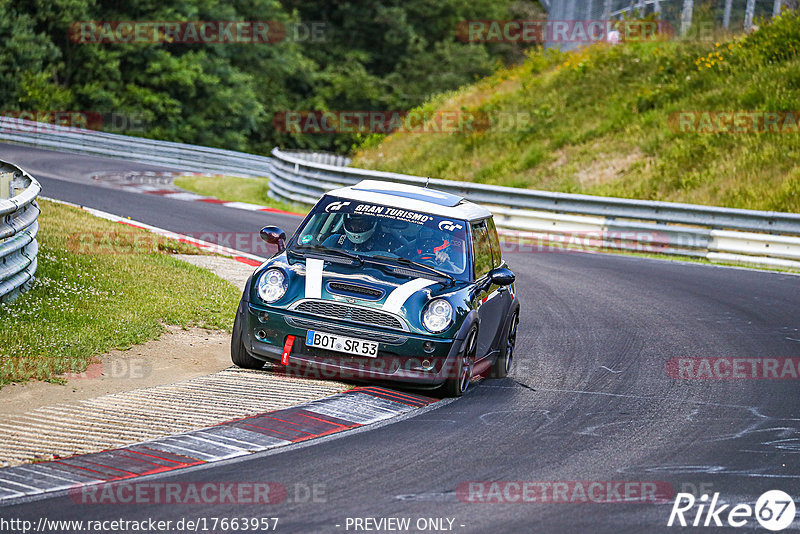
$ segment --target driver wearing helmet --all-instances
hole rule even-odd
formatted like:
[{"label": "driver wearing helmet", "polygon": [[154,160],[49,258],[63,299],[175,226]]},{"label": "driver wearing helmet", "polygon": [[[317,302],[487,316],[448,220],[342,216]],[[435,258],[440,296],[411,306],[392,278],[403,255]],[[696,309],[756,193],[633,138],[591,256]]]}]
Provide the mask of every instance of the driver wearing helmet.
[{"label": "driver wearing helmet", "polygon": [[360,214],[346,214],[343,225],[344,233],[330,236],[323,244],[326,246],[337,247],[351,251],[371,251],[377,247],[383,241],[384,235],[382,232],[378,232],[378,222],[377,217]]}]

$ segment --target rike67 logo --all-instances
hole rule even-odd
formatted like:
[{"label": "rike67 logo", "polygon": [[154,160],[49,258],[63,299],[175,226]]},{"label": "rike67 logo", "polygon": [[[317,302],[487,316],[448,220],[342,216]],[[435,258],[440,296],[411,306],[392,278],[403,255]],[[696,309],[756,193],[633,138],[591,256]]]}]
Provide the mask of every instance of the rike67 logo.
[{"label": "rike67 logo", "polygon": [[754,507],[744,503],[735,504],[719,502],[719,493],[714,493],[710,501],[708,495],[704,494],[698,500],[691,493],[677,493],[668,521],[667,526],[719,527],[726,526],[737,528],[746,526],[753,518],[764,528],[771,531],[781,531],[789,527],[794,520],[796,507],[792,497],[788,494],[780,490],[771,490],[762,494],[757,500]]}]

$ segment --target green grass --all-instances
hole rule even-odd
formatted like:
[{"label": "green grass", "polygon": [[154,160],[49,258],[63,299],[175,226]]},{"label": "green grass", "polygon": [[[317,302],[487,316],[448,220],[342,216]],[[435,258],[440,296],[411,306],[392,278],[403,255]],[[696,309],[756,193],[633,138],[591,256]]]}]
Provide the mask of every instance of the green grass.
[{"label": "green grass", "polygon": [[221,200],[251,203],[261,205],[292,212],[303,213],[307,212],[309,208],[274,200],[268,196],[269,188],[267,178],[247,178],[224,176],[186,176],[175,179],[174,184],[181,188],[201,195],[213,197]]},{"label": "green grass", "polygon": [[357,167],[517,187],[587,194],[793,212],[800,212],[800,133],[688,133],[675,130],[674,114],[683,111],[800,111],[800,17],[789,12],[747,37],[720,36],[717,42],[660,41],[632,42],[616,46],[598,45],[572,53],[534,51],[522,66],[503,70],[475,84],[433,99],[420,109],[426,111],[455,110],[502,120],[485,129],[450,134],[398,133],[386,137],[374,136],[366,140],[352,162]]},{"label": "green grass", "polygon": [[0,385],[33,379],[59,381],[58,375],[69,371],[82,372],[94,357],[115,349],[124,349],[158,337],[164,330],[164,325],[197,326],[231,331],[240,292],[231,284],[205,270],[171,257],[171,252],[198,253],[196,248],[155,236],[146,232],[94,217],[75,208],[41,200],[39,265],[32,290],[10,303],[0,304]]}]

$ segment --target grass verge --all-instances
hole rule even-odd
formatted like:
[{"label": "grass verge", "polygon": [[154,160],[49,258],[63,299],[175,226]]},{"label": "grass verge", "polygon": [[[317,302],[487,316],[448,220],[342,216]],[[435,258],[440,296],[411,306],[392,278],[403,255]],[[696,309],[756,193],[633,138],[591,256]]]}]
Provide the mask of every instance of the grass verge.
[{"label": "grass verge", "polygon": [[178,187],[197,194],[213,197],[224,201],[248,203],[262,205],[286,211],[297,213],[306,213],[309,209],[303,206],[274,200],[268,194],[269,190],[267,178],[247,178],[224,176],[183,176],[175,179],[174,184]]},{"label": "grass verge", "polygon": [[143,231],[94,217],[76,208],[41,200],[39,264],[32,290],[12,303],[0,304],[0,385],[33,379],[59,382],[63,373],[84,371],[93,358],[114,349],[124,349],[158,337],[164,330],[164,324],[231,330],[240,293],[235,287],[206,270],[171,257],[171,253],[198,254],[196,248],[149,234]]}]

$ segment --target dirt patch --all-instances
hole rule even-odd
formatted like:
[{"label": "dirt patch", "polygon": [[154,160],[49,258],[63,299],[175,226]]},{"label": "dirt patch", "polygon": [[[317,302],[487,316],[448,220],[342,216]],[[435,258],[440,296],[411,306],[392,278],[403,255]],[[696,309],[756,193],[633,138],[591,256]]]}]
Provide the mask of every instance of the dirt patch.
[{"label": "dirt patch", "polygon": [[584,188],[612,182],[625,174],[631,166],[645,158],[645,156],[638,147],[634,147],[628,154],[602,154],[597,158],[593,159],[590,164],[586,167],[577,171],[575,177],[578,182]]},{"label": "dirt patch", "polygon": [[184,330],[178,327],[167,327],[167,331],[160,338],[124,351],[116,350],[102,356],[83,373],[66,375],[66,384],[41,382],[11,383],[0,389],[0,414],[5,415],[23,413],[40,407],[96,397],[136,389],[172,383],[217,372],[231,366],[230,355],[230,334],[222,331],[209,331],[198,328]]}]

